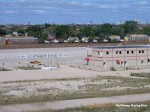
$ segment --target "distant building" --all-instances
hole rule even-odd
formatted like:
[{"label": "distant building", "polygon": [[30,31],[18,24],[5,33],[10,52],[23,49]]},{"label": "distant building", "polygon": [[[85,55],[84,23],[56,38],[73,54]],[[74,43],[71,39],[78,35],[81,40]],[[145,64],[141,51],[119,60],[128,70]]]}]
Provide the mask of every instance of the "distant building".
[{"label": "distant building", "polygon": [[59,43],[59,40],[55,39],[50,42],[52,43]]},{"label": "distant building", "polygon": [[5,37],[11,37],[13,35],[5,35]]},{"label": "distant building", "polygon": [[112,35],[108,37],[112,40],[120,41],[121,37],[120,39],[120,36],[114,35]]},{"label": "distant building", "polygon": [[92,41],[93,43],[97,43],[99,41],[97,39],[93,39]]},{"label": "distant building", "polygon": [[34,44],[38,44],[38,38],[33,37],[19,36],[15,37],[12,36],[8,37],[1,37],[1,39],[0,39],[2,42],[1,43],[5,45],[25,45]]},{"label": "distant building", "polygon": [[124,39],[125,41],[132,42],[150,42],[150,37],[146,35],[140,34],[131,34],[133,35],[126,36]]},{"label": "distant building", "polygon": [[14,36],[18,36],[18,32],[13,32],[12,35]]},{"label": "distant building", "polygon": [[80,41],[78,37],[68,37],[68,39],[67,40],[71,42],[79,42]]},{"label": "distant building", "polygon": [[47,41],[53,41],[55,38],[55,36],[49,34],[47,38]]},{"label": "distant building", "polygon": [[82,42],[86,42],[87,44],[89,37],[82,37],[81,41],[82,39]]}]

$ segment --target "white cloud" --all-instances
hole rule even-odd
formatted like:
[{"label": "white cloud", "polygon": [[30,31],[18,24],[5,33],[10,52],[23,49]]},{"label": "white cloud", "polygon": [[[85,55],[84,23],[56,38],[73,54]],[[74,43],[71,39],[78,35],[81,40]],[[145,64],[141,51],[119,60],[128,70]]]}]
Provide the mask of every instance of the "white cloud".
[{"label": "white cloud", "polygon": [[80,6],[80,3],[78,2],[73,1],[68,3],[68,4],[72,6]]},{"label": "white cloud", "polygon": [[113,9],[118,8],[118,6],[114,5],[98,5],[98,8],[107,9]]},{"label": "white cloud", "polygon": [[140,1],[139,4],[142,5],[147,5],[149,3],[146,1]]},{"label": "white cloud", "polygon": [[14,14],[18,12],[14,11],[6,10],[8,11],[4,11],[4,13],[10,14]]},{"label": "white cloud", "polygon": [[[112,14],[113,21],[114,20],[122,17],[128,18],[137,17],[137,15],[141,18],[149,18],[150,2],[149,3],[150,0],[0,0],[0,12],[2,13],[4,20],[9,16],[13,17],[11,18],[10,19],[23,17],[22,16],[23,15],[29,15],[27,16],[22,18],[21,22],[22,21],[26,21],[28,17],[30,21],[31,20],[38,22],[38,20],[41,21],[46,21],[48,16],[52,16],[51,21],[55,21],[58,22],[63,21],[67,21],[67,20],[63,18],[68,17],[73,19],[70,19],[70,21],[79,20],[80,22],[83,21],[83,22],[89,19],[93,20],[98,21],[101,21],[96,18],[101,18],[101,15],[103,15],[102,22],[106,19]],[[118,15],[115,18],[114,15]],[[44,17],[45,15],[45,19],[41,19]],[[60,17],[62,17],[61,21]],[[1,22],[2,18],[0,18]],[[33,18],[33,19],[30,18],[34,17]]]},{"label": "white cloud", "polygon": [[45,10],[34,10],[32,11],[38,14],[44,14],[48,12]]},{"label": "white cloud", "polygon": [[63,13],[71,15],[78,15],[82,13],[80,12],[70,11],[67,11],[63,12]]},{"label": "white cloud", "polygon": [[87,2],[85,2],[81,5],[87,7],[93,6],[92,5],[92,4]]},{"label": "white cloud", "polygon": [[89,7],[94,6],[92,3],[88,2],[79,2],[73,1],[68,3],[69,5],[70,6],[74,6],[85,7]]}]

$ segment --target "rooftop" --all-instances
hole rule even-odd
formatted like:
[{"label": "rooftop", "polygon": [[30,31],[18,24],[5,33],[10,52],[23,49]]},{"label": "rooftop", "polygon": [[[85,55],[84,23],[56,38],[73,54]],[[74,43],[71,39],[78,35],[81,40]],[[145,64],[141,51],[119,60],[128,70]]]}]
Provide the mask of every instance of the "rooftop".
[{"label": "rooftop", "polygon": [[90,48],[99,49],[112,49],[125,48],[150,48],[150,45],[124,45],[122,46],[100,46],[92,47]]}]

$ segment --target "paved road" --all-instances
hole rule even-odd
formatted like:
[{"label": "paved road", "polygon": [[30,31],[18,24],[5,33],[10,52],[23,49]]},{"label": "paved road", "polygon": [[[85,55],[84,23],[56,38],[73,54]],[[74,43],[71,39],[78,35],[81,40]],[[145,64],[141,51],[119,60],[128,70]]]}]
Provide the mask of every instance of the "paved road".
[{"label": "paved road", "polygon": [[150,94],[137,94],[139,95],[134,95],[118,96],[107,97],[97,98],[93,98],[81,99],[69,100],[59,101],[49,102],[39,103],[25,104],[9,105],[4,106],[0,106],[0,112],[15,112],[30,111],[32,110],[33,111],[45,109],[61,109],[77,107],[90,105],[95,104],[113,103],[119,103],[132,102],[130,103],[137,102],[150,101]]}]

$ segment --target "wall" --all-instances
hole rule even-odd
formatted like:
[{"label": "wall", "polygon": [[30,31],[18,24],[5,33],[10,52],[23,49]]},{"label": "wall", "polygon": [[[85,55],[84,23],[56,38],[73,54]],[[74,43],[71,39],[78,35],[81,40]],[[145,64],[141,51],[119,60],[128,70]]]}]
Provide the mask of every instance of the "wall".
[{"label": "wall", "polygon": [[136,36],[132,37],[133,36],[129,37],[125,37],[125,41],[132,41],[145,42],[149,42],[149,37],[147,36]]},{"label": "wall", "polygon": [[25,44],[37,44],[38,42],[39,41],[35,38],[6,38],[6,45],[12,45]]},{"label": "wall", "polygon": [[113,49],[93,49],[92,52],[92,56],[90,62],[91,65],[94,65],[104,67],[110,67],[114,66],[112,67],[131,66],[145,66],[150,65],[150,48],[113,48],[115,49],[111,48]]}]

